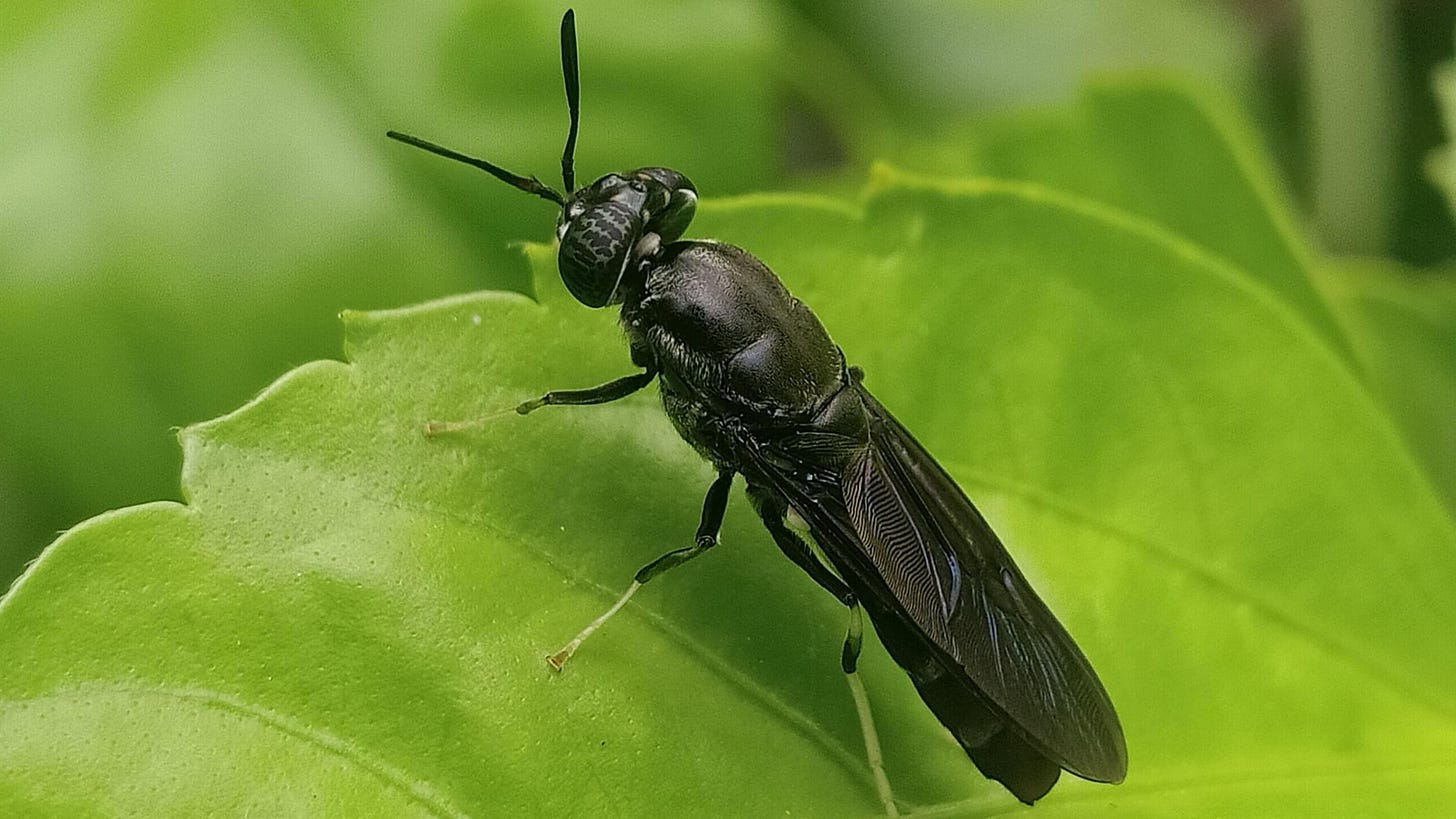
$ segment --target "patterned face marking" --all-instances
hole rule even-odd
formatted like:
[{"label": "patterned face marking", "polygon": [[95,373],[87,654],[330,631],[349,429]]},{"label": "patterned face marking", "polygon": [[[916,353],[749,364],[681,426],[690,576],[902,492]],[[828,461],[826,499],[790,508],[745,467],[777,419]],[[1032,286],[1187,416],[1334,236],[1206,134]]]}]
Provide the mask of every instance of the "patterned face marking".
[{"label": "patterned face marking", "polygon": [[[663,243],[676,240],[691,220],[697,197],[685,175],[662,168],[646,168],[624,174],[608,174],[576,192],[565,204],[556,230],[560,246],[557,262],[564,281],[576,299],[591,307],[602,307],[616,300],[624,277],[644,253],[654,252]],[[659,241],[642,241],[649,234],[656,234]]]}]

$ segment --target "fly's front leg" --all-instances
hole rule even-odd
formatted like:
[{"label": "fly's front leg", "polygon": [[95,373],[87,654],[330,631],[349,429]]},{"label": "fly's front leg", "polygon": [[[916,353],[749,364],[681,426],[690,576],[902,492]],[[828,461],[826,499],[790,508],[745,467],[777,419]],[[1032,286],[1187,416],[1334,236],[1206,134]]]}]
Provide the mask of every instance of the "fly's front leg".
[{"label": "fly's front leg", "polygon": [[657,375],[655,370],[649,369],[644,372],[624,377],[587,389],[551,391],[537,398],[519,404],[514,410],[518,414],[525,415],[544,406],[553,405],[593,405],[619,400],[647,386]]},{"label": "fly's front leg", "polygon": [[547,657],[548,665],[560,672],[565,664],[585,640],[621,609],[643,585],[656,577],[701,555],[716,545],[726,509],[729,492],[734,474],[732,470],[724,469],[709,488],[704,501],[700,522],[693,545],[668,552],[644,566],[637,572],[632,583],[610,608],[590,623],[561,649]]},{"label": "fly's front leg", "polygon": [[649,367],[643,372],[619,378],[591,388],[571,390],[559,390],[548,392],[537,398],[526,401],[513,408],[466,421],[448,422],[431,421],[426,426],[426,435],[436,435],[479,428],[494,420],[513,413],[524,415],[547,405],[592,405],[616,401],[638,391],[649,384],[657,375],[656,368]]},{"label": "fly's front leg", "polygon": [[630,347],[631,362],[643,368],[643,372],[615,379],[591,388],[552,391],[508,409],[474,419],[455,422],[443,422],[431,421],[426,426],[426,435],[430,436],[476,429],[502,417],[514,414],[525,415],[539,408],[550,405],[590,405],[612,402],[632,394],[646,386],[658,375],[659,371],[654,354],[644,343],[634,341]]}]

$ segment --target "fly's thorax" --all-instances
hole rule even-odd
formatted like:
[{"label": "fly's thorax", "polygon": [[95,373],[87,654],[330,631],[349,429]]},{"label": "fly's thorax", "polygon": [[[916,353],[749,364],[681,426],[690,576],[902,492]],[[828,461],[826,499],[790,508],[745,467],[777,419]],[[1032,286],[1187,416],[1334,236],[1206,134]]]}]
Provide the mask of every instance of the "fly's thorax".
[{"label": "fly's thorax", "polygon": [[640,299],[624,305],[624,323],[649,343],[667,384],[677,383],[713,406],[724,405],[725,411],[766,417],[799,416],[816,409],[840,386],[843,363],[839,351],[815,316],[788,292],[769,268],[743,249],[717,242],[683,241],[666,246],[643,280]]},{"label": "fly's thorax", "polygon": [[651,167],[620,174],[608,174],[575,192],[564,204],[557,226],[559,271],[569,291],[586,306],[599,307],[621,302],[627,291],[637,288],[645,267],[653,262],[662,246],[678,239],[691,221],[697,201],[695,188],[687,177],[670,169]]}]

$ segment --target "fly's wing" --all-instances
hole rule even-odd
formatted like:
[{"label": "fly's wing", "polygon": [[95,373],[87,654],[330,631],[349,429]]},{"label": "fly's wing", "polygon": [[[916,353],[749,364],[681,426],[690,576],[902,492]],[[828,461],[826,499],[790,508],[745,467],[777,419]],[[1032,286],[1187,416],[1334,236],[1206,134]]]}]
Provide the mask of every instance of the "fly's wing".
[{"label": "fly's wing", "polygon": [[[986,773],[1011,785],[1007,778],[992,773],[970,745],[993,740],[967,740],[966,733],[983,729],[951,724],[983,721],[980,708],[961,702],[966,691],[1002,719],[991,721],[1008,723],[1030,749],[1073,774],[1095,781],[1121,782],[1126,772],[1126,751],[1121,726],[1109,698],[1085,657],[1016,567],[994,532],[947,473],[873,396],[856,383],[869,423],[869,446],[860,445],[847,455],[837,492],[809,491],[781,469],[769,469],[770,479],[806,519],[819,546],[872,609],[878,608],[899,622],[876,623],[893,654],[912,676],[923,696]],[[1056,780],[1052,777],[1031,789],[1035,799]]]},{"label": "fly's wing", "polygon": [[959,664],[983,695],[1016,724],[1034,746],[1070,772],[1095,781],[1121,782],[1126,772],[1126,751],[1121,727],[1109,697],[1083,654],[1019,571],[984,518],[939,464],[873,396],[856,384],[870,417],[871,446],[848,466],[843,485],[848,512],[870,560],[925,635]]}]

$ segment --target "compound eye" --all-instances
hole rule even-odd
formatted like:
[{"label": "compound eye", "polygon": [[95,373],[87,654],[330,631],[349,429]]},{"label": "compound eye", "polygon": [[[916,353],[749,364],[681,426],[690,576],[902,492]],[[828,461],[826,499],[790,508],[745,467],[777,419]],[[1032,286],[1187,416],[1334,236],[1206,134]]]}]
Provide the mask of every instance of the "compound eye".
[{"label": "compound eye", "polygon": [[631,257],[631,252],[642,231],[642,216],[639,211],[620,202],[605,202],[591,208],[567,224],[558,252],[558,267],[564,282],[575,297],[589,307],[602,307],[612,302]]},{"label": "compound eye", "polygon": [[635,192],[642,193],[646,193],[646,187],[640,180],[633,180],[629,183],[629,187]]}]

